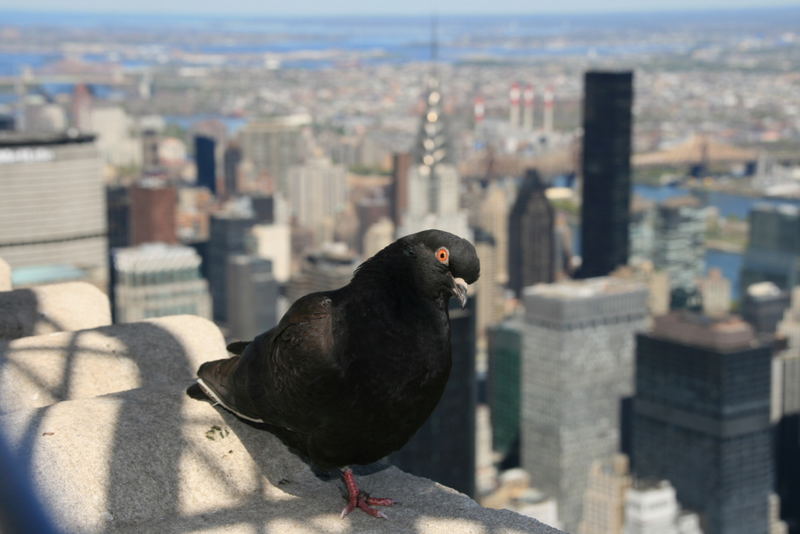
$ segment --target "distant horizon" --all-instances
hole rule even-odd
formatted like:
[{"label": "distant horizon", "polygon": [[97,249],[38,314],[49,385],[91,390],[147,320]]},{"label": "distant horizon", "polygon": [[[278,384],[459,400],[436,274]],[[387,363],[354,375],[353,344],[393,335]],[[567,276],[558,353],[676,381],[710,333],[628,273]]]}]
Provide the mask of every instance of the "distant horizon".
[{"label": "distant horizon", "polygon": [[[433,15],[445,18],[488,16],[493,17],[522,16],[526,17],[545,16],[588,16],[621,15],[727,13],[755,11],[759,12],[800,9],[800,0],[780,1],[766,5],[748,0],[731,5],[731,0],[722,5],[699,2],[677,5],[673,2],[668,5],[626,1],[612,3],[604,9],[598,9],[594,2],[590,6],[578,7],[573,4],[584,4],[582,0],[565,1],[558,9],[542,8],[523,10],[499,7],[495,10],[477,9],[446,10],[439,8],[424,9],[413,7],[418,2],[410,1],[410,10],[406,12],[360,9],[334,11],[312,10],[286,11],[270,10],[265,6],[258,10],[250,10],[231,7],[229,11],[221,12],[185,5],[183,0],[173,1],[167,9],[149,7],[153,0],[144,0],[138,3],[141,8],[132,7],[126,3],[122,6],[103,3],[97,4],[92,0],[86,0],[70,3],[75,7],[30,4],[22,9],[17,5],[6,5],[5,0],[0,0],[0,14],[38,15],[42,14],[76,16],[84,15],[101,16],[124,16],[129,15],[151,17],[173,16],[238,18],[246,17],[306,18],[429,17]],[[492,4],[497,5],[517,4],[516,0],[505,0]],[[239,0],[238,4],[250,4],[250,0]],[[1,21],[0,26],[10,24]],[[86,4],[94,4],[92,8]]]}]

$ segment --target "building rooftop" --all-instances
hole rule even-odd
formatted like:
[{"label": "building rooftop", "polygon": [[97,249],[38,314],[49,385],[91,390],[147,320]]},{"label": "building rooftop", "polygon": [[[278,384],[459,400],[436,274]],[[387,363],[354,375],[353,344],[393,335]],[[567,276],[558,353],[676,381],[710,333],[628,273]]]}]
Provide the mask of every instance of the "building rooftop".
[{"label": "building rooftop", "polygon": [[539,284],[525,288],[524,292],[526,296],[535,296],[554,299],[573,300],[625,293],[640,289],[643,287],[640,283],[630,280],[613,277],[598,277],[586,279],[572,279],[550,284]]},{"label": "building rooftop", "polygon": [[94,142],[95,136],[91,134],[87,134],[76,131],[69,130],[61,133],[26,133],[18,132],[0,131],[0,148],[7,148],[58,145]]},{"label": "building rooftop", "polygon": [[684,311],[680,311],[656,317],[651,332],[652,336],[683,344],[697,346],[723,352],[741,350],[757,346],[758,342],[752,327],[738,316],[710,317],[696,313]]}]

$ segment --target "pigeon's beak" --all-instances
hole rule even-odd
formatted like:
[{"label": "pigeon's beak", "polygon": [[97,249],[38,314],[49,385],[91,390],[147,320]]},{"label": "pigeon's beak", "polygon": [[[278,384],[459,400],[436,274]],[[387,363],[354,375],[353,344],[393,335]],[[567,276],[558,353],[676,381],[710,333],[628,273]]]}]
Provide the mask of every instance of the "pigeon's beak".
[{"label": "pigeon's beak", "polygon": [[462,308],[465,307],[467,299],[468,284],[466,283],[464,279],[459,277],[460,278],[454,278],[454,284],[452,292],[458,298]]}]

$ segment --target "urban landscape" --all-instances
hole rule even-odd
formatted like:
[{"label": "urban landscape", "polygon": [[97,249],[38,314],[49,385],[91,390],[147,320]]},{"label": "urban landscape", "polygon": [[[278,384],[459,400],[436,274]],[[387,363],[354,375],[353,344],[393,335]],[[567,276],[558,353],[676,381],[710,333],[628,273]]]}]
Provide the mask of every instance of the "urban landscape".
[{"label": "urban landscape", "polygon": [[444,396],[428,421],[388,463],[464,493],[485,507],[512,510],[573,534],[800,534],[800,6],[599,14],[339,16],[135,15],[6,11],[0,18],[0,256],[10,266],[12,289],[85,281],[109,296],[114,325],[185,314],[211,319],[230,341],[249,340],[274,326],[291,304],[304,295],[345,286],[359,264],[399,237],[435,227],[473,242],[482,266],[465,307],[450,306],[453,367]]}]

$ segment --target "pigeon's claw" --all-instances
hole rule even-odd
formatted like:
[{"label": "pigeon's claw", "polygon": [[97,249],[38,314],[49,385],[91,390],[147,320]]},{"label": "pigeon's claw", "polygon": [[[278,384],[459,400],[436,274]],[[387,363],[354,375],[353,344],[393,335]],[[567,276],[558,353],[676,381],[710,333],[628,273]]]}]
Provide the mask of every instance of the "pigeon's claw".
[{"label": "pigeon's claw", "polygon": [[391,506],[398,503],[392,499],[386,498],[376,498],[370,497],[368,493],[360,490],[358,487],[351,469],[347,468],[342,470],[342,475],[348,494],[346,498],[348,502],[341,512],[341,518],[345,517],[352,511],[357,508],[374,517],[379,518],[388,519],[384,513],[372,507],[375,506]]}]

